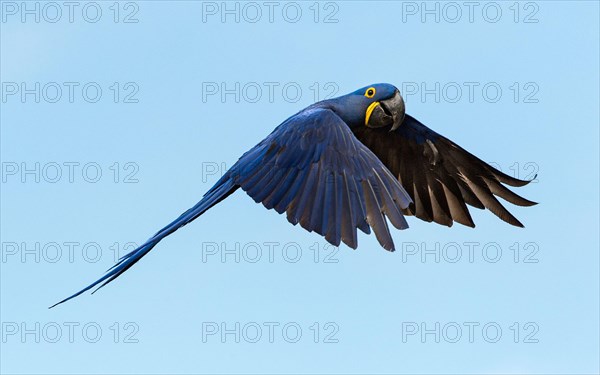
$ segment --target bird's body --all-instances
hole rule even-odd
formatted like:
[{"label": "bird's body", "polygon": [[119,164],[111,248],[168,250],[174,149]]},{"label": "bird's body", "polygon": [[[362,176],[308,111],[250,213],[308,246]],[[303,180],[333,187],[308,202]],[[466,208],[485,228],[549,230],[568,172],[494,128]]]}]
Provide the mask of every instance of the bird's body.
[{"label": "bird's body", "polygon": [[479,208],[487,208],[503,220],[518,227],[523,225],[496,200],[495,195],[517,205],[528,206],[536,204],[517,195],[502,185],[521,186],[529,183],[503,174],[405,113],[403,100],[396,88],[388,84],[375,84],[344,96],[315,103],[287,119],[262,141],[243,155],[196,204],[138,248],[123,257],[101,279],[57,304],[64,302],[100,284],[100,288],[118,277],[145,255],[162,239],[193,220],[240,188],[257,202],[286,216],[289,222],[324,236],[327,241],[336,246],[343,242],[351,248],[358,248],[357,228],[368,234],[372,229],[382,247],[393,252],[394,246],[387,220],[398,229],[409,228],[403,215],[413,215],[421,219],[449,226],[455,221],[468,226],[475,226],[466,204]]}]

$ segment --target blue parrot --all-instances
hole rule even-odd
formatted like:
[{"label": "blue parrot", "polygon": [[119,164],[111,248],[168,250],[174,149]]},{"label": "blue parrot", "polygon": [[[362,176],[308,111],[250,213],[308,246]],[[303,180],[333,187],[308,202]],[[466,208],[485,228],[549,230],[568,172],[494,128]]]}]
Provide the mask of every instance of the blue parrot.
[{"label": "blue parrot", "polygon": [[195,205],[155,234],[142,245],[124,256],[97,281],[51,307],[67,301],[100,284],[94,292],[116,279],[148,253],[164,238],[194,220],[240,188],[258,203],[281,214],[285,213],[289,222],[321,235],[330,243],[337,246],[342,242],[354,249],[358,247],[357,228],[367,234],[372,230],[383,249],[395,251],[388,221],[397,229],[409,228],[404,215],[413,215],[423,220],[449,226],[456,222],[471,227],[475,226],[467,206],[486,208],[506,222],[519,227],[524,226],[494,196],[517,205],[530,206],[537,204],[514,193],[502,184],[519,187],[530,183],[504,174],[405,113],[405,103],[398,89],[390,84],[380,83],[365,87],[346,95],[314,103],[284,121],[272,133],[242,156]]}]

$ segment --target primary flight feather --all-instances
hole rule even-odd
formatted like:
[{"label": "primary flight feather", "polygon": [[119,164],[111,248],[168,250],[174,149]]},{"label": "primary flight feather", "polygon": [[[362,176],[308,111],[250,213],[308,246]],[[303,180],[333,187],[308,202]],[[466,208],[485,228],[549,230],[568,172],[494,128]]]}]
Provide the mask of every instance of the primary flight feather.
[{"label": "primary flight feather", "polygon": [[240,188],[256,201],[281,214],[285,213],[289,222],[319,234],[336,247],[342,242],[352,248],[357,248],[357,228],[368,234],[372,229],[383,249],[394,251],[388,220],[397,229],[409,228],[404,215],[413,215],[424,220],[450,226],[455,222],[472,227],[476,226],[466,205],[488,209],[501,219],[515,226],[523,226],[494,196],[500,197],[515,205],[530,206],[536,203],[519,196],[503,185],[519,187],[530,183],[504,174],[405,113],[405,105],[398,89],[391,84],[374,84],[340,97],[317,102],[287,119],[262,141],[242,156],[203,197],[199,202],[136,249],[124,256],[98,280],[52,307],[71,299],[98,285],[98,290],[118,277],[137,262],[164,238],[196,218]]}]

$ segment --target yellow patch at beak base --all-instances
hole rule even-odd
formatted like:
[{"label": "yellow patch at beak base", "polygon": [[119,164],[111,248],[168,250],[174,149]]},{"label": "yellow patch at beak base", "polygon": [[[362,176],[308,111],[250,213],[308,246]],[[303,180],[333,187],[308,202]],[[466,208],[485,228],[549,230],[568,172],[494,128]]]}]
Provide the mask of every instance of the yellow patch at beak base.
[{"label": "yellow patch at beak base", "polygon": [[376,107],[380,105],[380,103],[378,102],[372,102],[368,107],[366,111],[365,124],[366,125],[368,124],[370,117],[373,111]]}]

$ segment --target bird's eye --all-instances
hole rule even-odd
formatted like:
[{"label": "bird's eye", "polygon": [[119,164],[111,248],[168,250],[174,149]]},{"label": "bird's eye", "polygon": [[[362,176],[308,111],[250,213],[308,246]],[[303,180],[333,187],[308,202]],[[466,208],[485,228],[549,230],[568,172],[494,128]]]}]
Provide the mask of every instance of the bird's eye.
[{"label": "bird's eye", "polygon": [[368,98],[373,98],[376,92],[375,88],[371,87],[367,89],[364,95]]}]

